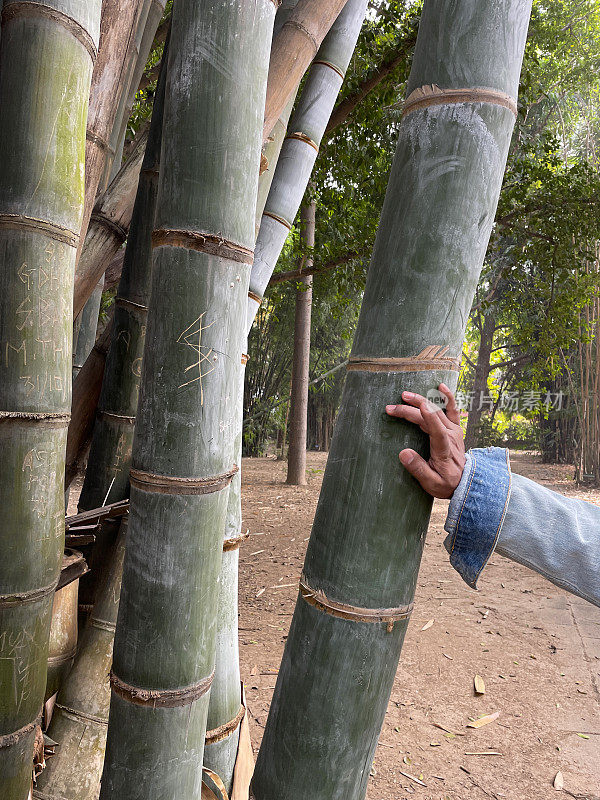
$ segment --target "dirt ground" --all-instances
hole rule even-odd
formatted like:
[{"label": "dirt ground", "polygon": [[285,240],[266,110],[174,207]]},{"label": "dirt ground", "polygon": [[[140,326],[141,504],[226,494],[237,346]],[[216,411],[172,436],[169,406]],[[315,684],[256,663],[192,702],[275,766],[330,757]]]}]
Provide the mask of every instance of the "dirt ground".
[{"label": "dirt ground", "polygon": [[[511,800],[542,800],[562,796],[594,800],[600,799],[600,610],[565,593],[534,573],[495,555],[483,574],[478,592],[469,589],[450,567],[442,544],[447,502],[436,500],[418,584],[417,597],[373,767],[368,800],[466,800],[506,799]],[[245,526],[253,535],[242,545],[240,584],[240,645],[242,676],[246,683],[253,744],[259,746],[297,593],[297,586],[326,461],[326,453],[308,453],[308,487],[285,486],[285,464],[270,458],[244,460],[243,469]],[[600,504],[600,493],[575,489],[571,480],[572,468],[541,465],[533,454],[514,454],[513,469],[556,490]],[[497,721],[478,729],[466,728],[468,721],[499,711]],[[476,697],[473,684],[475,674],[485,681],[485,694]],[[564,776],[564,793],[552,788],[558,770]]]}]

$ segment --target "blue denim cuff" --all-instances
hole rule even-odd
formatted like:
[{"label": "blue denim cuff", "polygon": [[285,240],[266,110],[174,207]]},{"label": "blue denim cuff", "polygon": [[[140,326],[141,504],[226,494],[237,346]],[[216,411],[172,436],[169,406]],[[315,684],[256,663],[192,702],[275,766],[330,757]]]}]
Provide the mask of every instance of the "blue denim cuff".
[{"label": "blue denim cuff", "polygon": [[473,449],[466,454],[466,462],[461,481],[453,495],[444,528],[449,534],[443,543],[450,554],[450,562],[469,586],[475,588],[480,574],[494,551],[507,509],[511,486],[511,475],[508,449],[492,447],[483,449]]}]

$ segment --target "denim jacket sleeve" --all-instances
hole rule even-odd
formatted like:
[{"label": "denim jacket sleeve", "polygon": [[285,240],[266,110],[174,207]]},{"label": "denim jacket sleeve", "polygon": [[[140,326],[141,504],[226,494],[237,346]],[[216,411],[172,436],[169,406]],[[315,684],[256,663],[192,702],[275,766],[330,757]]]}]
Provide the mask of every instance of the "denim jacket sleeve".
[{"label": "denim jacket sleeve", "polygon": [[584,501],[565,497],[520,475],[511,475],[508,451],[499,448],[469,450],[461,481],[451,500],[445,528],[449,535],[445,541],[451,563],[471,587],[476,588],[478,578],[494,551],[536,571],[557,585],[600,606],[600,508]]}]

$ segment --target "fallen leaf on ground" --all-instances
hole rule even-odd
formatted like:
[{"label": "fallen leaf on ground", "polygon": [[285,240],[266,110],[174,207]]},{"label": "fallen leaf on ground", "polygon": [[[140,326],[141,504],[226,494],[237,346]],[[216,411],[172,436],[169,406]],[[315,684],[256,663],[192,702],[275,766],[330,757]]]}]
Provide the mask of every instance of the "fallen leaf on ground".
[{"label": "fallen leaf on ground", "polygon": [[265,591],[265,588],[263,588],[256,594],[256,598],[260,597]]},{"label": "fallen leaf on ground", "polygon": [[554,779],[553,783],[553,787],[557,790],[561,791],[564,787],[564,781],[563,777],[562,772],[558,771]]},{"label": "fallen leaf on ground", "polygon": [[465,755],[478,756],[502,756],[503,754],[498,751],[489,750],[487,751],[473,751],[465,752]]},{"label": "fallen leaf on ground", "polygon": [[442,730],[449,734],[456,736],[457,735],[465,735],[464,733],[451,729],[448,727],[434,721],[433,725],[437,728]]},{"label": "fallen leaf on ground", "polygon": [[427,621],[421,629],[421,631],[423,631],[427,630],[432,627],[434,623],[434,619],[429,619],[431,620]]},{"label": "fallen leaf on ground", "polygon": [[481,695],[485,694],[485,684],[483,679],[480,675],[476,674],[474,677],[474,689],[476,694]]},{"label": "fallen leaf on ground", "polygon": [[468,723],[466,727],[476,728],[477,729],[489,724],[497,720],[500,715],[500,712],[494,712],[494,713],[487,715]]},{"label": "fallen leaf on ground", "polygon": [[589,739],[589,737],[587,734],[581,733],[576,733],[577,736],[583,739]]}]

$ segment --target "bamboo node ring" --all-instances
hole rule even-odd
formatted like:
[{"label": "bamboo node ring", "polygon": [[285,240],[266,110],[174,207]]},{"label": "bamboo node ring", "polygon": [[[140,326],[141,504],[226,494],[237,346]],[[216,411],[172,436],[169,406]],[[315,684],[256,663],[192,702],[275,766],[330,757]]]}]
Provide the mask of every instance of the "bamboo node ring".
[{"label": "bamboo node ring", "polygon": [[109,149],[109,145],[108,141],[96,133],[89,129],[86,129],[86,139],[96,145],[106,153]]},{"label": "bamboo node ring", "polygon": [[420,87],[412,91],[405,101],[402,112],[403,117],[418,109],[436,105],[464,103],[483,103],[497,105],[507,108],[517,117],[517,102],[513,97],[501,91],[489,88],[442,88],[433,84]]},{"label": "bamboo node ring", "polygon": [[122,680],[111,670],[110,675],[110,684],[113,692],[132,704],[155,708],[171,708],[191,704],[208,692],[211,686],[214,675],[214,670],[210,675],[195,683],[180,689],[146,689],[134,686]]},{"label": "bamboo node ring", "polygon": [[51,595],[55,592],[58,581],[57,580],[52,583],[44,587],[38,588],[30,591],[18,593],[9,593],[0,595],[0,608],[12,607],[23,604],[42,600]]},{"label": "bamboo node ring", "polygon": [[223,551],[225,552],[237,549],[241,546],[242,543],[250,537],[250,533],[249,529],[246,533],[239,535],[241,536],[230,538],[226,538],[223,543]]},{"label": "bamboo node ring", "polygon": [[133,487],[147,492],[177,495],[201,495],[219,491],[227,487],[238,470],[238,466],[234,465],[232,469],[219,475],[198,479],[159,475],[131,468],[130,475],[130,482]]},{"label": "bamboo node ring", "polygon": [[102,410],[98,410],[96,415],[98,419],[104,419],[113,420],[124,423],[128,425],[135,425],[136,416],[126,415],[122,415]]},{"label": "bamboo node ring", "polygon": [[186,248],[238,262],[252,265],[254,258],[253,251],[234,242],[229,241],[218,235],[178,229],[155,229],[152,234],[152,247],[166,246]]},{"label": "bamboo node ring", "polygon": [[116,628],[116,624],[112,622],[93,617],[90,617],[89,624],[97,629],[104,630],[109,632],[114,633]]},{"label": "bamboo node ring", "polygon": [[55,708],[61,710],[64,714],[69,715],[80,721],[91,722],[105,726],[108,726],[108,719],[89,714],[59,703],[55,703]]},{"label": "bamboo node ring", "polygon": [[29,423],[42,427],[51,428],[64,428],[68,426],[71,415],[67,413],[42,412],[0,411],[0,423],[11,420],[20,422]]},{"label": "bamboo node ring", "polygon": [[0,749],[12,746],[33,731],[41,722],[41,710],[37,717],[31,722],[13,732],[6,734],[0,736]]},{"label": "bamboo node ring", "polygon": [[347,370],[352,371],[383,372],[413,372],[442,370],[459,371],[460,367],[459,359],[447,356],[450,346],[428,346],[415,356],[396,358],[371,358],[364,356],[354,356],[349,359]]},{"label": "bamboo node ring", "polygon": [[22,0],[15,2],[8,0],[5,4],[2,13],[2,25],[17,17],[45,17],[61,25],[83,46],[90,56],[93,64],[96,60],[98,51],[96,44],[86,29],[72,18],[56,9],[41,3]]},{"label": "bamboo node ring", "polygon": [[285,138],[288,140],[297,140],[303,142],[307,144],[311,147],[318,153],[319,151],[319,147],[316,142],[307,135],[300,131],[287,134]]},{"label": "bamboo node ring", "polygon": [[286,220],[282,217],[272,212],[268,211],[263,211],[263,215],[271,218],[283,225],[289,230],[291,230],[292,225]]},{"label": "bamboo node ring", "polygon": [[256,293],[252,291],[248,291],[248,297],[256,302],[260,304],[262,300],[261,296]]},{"label": "bamboo node ring", "polygon": [[244,705],[241,705],[235,717],[231,720],[216,728],[207,731],[205,737],[205,745],[214,744],[226,738],[234,732],[241,722],[246,712]]},{"label": "bamboo node ring", "polygon": [[413,609],[413,603],[393,608],[365,608],[342,603],[330,599],[320,590],[316,590],[310,587],[303,573],[298,584],[302,598],[310,605],[332,616],[356,622],[375,623],[384,623],[388,633],[392,631],[395,622],[408,619]]},{"label": "bamboo node ring", "polygon": [[128,299],[118,296],[115,299],[115,305],[128,309],[139,311],[143,313],[148,313],[148,306],[142,304],[136,303]]},{"label": "bamboo node ring", "polygon": [[119,224],[109,218],[104,214],[94,211],[91,215],[90,219],[100,225],[108,232],[121,244],[127,239],[127,231]]},{"label": "bamboo node ring", "polygon": [[329,67],[331,69],[339,75],[343,81],[345,74],[339,67],[332,63],[328,61],[320,59],[319,60],[315,59],[312,63],[312,65],[317,65],[317,64]]},{"label": "bamboo node ring", "polygon": [[291,19],[286,22],[284,26],[293,27],[305,34],[305,35],[313,45],[315,56],[318,51],[319,47],[318,43],[313,33],[300,22],[293,19]]},{"label": "bamboo node ring", "polygon": [[49,221],[18,214],[4,213],[0,215],[0,228],[23,230],[48,236],[48,237],[72,247],[76,248],[79,243],[79,232],[75,232],[55,224]]}]

